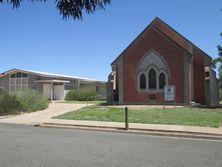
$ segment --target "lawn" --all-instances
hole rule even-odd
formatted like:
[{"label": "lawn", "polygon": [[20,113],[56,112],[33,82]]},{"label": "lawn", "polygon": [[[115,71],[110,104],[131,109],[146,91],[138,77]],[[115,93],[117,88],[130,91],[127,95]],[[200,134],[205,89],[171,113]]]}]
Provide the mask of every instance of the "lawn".
[{"label": "lawn", "polygon": [[[182,107],[184,108],[168,109],[163,110],[159,108],[141,109],[129,109],[129,119],[128,117],[130,123],[137,123],[158,124],[182,125],[198,126],[211,127],[219,127],[222,123],[222,109],[206,109],[194,108]],[[119,108],[109,107],[98,105],[91,106],[85,107],[76,111],[70,112],[56,117],[54,117],[58,119],[81,120],[104,121],[124,122],[124,109]]]}]

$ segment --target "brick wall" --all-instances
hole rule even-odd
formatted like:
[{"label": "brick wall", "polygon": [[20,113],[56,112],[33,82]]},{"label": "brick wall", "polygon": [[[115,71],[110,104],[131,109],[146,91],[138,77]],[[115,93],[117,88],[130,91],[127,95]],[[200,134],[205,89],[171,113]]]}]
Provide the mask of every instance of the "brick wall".
[{"label": "brick wall", "polygon": [[194,74],[194,101],[198,103],[205,104],[205,87],[204,82],[205,82],[204,65],[204,56],[196,49],[195,48],[193,52]]},{"label": "brick wall", "polygon": [[[138,65],[140,59],[151,49],[157,51],[164,58],[168,65],[170,70],[171,76],[168,83],[176,86],[176,99],[177,103],[184,103],[184,77],[183,56],[184,50],[177,46],[171,41],[157,31],[152,28],[150,28],[133,46],[129,48],[125,54],[124,59],[124,103],[147,103],[150,96],[150,94],[146,93],[141,93],[137,91],[136,73],[136,69]],[[151,93],[156,96],[157,102],[163,102],[163,93]]]},{"label": "brick wall", "polygon": [[154,23],[154,26],[157,28],[172,39],[173,40],[177,42],[181,47],[188,51],[192,54],[193,53],[193,49],[191,48],[193,48],[192,44],[191,44],[185,39],[176,32],[174,31],[170,28],[165,25],[165,24],[158,20],[157,19]]}]

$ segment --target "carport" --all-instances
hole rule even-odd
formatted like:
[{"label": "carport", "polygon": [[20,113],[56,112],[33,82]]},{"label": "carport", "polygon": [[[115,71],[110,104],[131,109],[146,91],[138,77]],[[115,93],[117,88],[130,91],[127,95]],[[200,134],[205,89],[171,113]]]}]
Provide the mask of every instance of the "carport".
[{"label": "carport", "polygon": [[50,80],[38,80],[34,82],[39,83],[43,84],[42,85],[42,88],[43,96],[45,96],[52,101],[53,100],[63,100],[65,96],[65,92],[64,85],[65,83],[69,83],[69,81],[63,80],[57,80],[54,79]]}]

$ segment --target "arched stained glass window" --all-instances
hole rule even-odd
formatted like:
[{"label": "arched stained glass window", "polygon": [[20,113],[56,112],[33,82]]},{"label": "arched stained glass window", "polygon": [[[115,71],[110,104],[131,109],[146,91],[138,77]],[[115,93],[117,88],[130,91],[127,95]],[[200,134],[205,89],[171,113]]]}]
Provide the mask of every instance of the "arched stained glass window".
[{"label": "arched stained glass window", "polygon": [[161,73],[159,76],[159,89],[163,89],[166,83],[166,78],[164,74],[165,73]]},{"label": "arched stained glass window", "polygon": [[149,82],[149,89],[156,89],[157,85],[156,87],[156,73],[154,69],[151,69],[148,74]]},{"label": "arched stained glass window", "polygon": [[146,78],[145,74],[141,74],[140,77],[140,89],[146,89]]}]

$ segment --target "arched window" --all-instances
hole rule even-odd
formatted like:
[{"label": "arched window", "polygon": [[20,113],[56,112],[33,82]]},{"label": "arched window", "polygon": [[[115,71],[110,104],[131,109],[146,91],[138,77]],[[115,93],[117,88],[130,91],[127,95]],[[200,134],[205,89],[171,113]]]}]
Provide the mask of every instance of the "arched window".
[{"label": "arched window", "polygon": [[163,89],[166,83],[166,78],[164,74],[165,73],[161,73],[159,76],[159,89]]},{"label": "arched window", "polygon": [[140,77],[140,89],[146,89],[146,78],[145,74],[141,74]]},{"label": "arched window", "polygon": [[148,74],[149,80],[149,89],[156,89],[157,85],[156,87],[156,73],[154,69],[151,69]]}]

